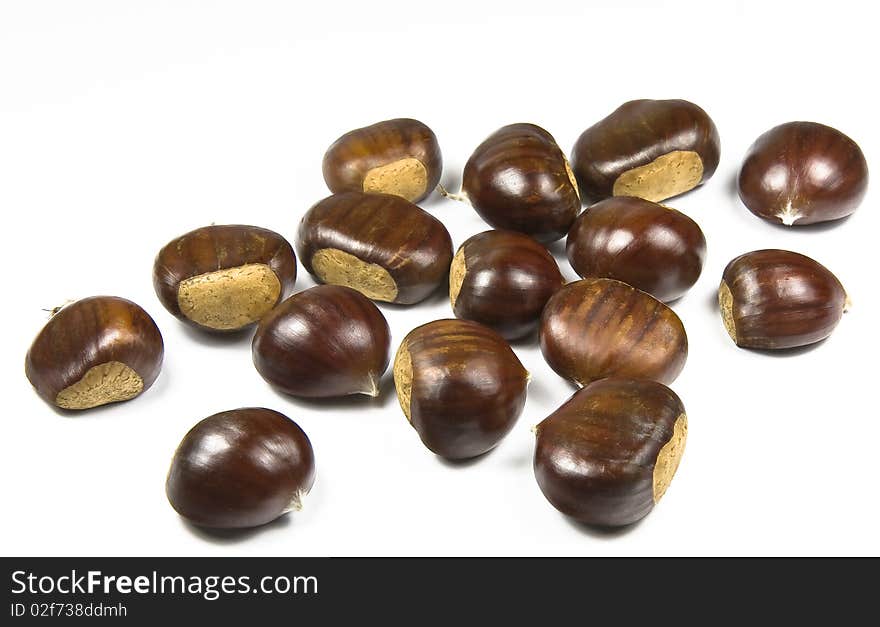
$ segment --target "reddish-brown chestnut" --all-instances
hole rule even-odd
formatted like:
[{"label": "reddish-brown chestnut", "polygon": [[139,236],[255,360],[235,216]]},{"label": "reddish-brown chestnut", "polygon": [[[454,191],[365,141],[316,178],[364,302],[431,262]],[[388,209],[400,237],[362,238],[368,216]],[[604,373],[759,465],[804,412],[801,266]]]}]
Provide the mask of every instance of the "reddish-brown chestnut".
[{"label": "reddish-brown chestnut", "polygon": [[462,194],[486,222],[496,228],[522,232],[542,242],[556,241],[566,234],[580,209],[580,201],[576,182],[565,155],[549,132],[533,124],[519,123],[502,127],[482,142],[467,161],[463,175]]},{"label": "reddish-brown chestnut", "polygon": [[349,192],[328,197],[314,205],[302,218],[298,231],[297,250],[304,267],[318,280],[325,283],[349,286],[374,300],[406,304],[418,303],[432,293],[446,278],[452,258],[451,236],[441,222],[415,205],[398,196],[386,194],[371,194]]},{"label": "reddish-brown chestnut", "polygon": [[376,192],[398,195],[412,202],[419,202],[429,195],[438,185],[442,170],[442,156],[436,136],[430,128],[416,120],[403,118],[384,121],[351,131],[335,141],[326,152],[323,161],[323,175],[328,188],[334,193],[351,191],[372,193]]},{"label": "reddish-brown chestnut", "polygon": [[739,347],[765,349],[784,349],[812,344],[829,336],[840,320],[847,306],[847,296],[841,283],[831,271],[809,257],[789,251],[769,249],[750,252],[733,259],[725,268],[718,294],[722,318],[726,329],[733,340]]},{"label": "reddish-brown chestnut", "polygon": [[398,399],[404,413],[428,449],[446,459],[464,459],[478,456],[494,448],[512,428],[524,406],[529,375],[503,338],[494,331],[477,323],[464,320],[439,320],[418,327],[407,335],[397,351],[393,370]]},{"label": "reddish-brown chestnut", "polygon": [[574,146],[571,163],[579,185],[582,198],[589,204],[613,196],[635,196],[657,202],[684,193],[708,180],[717,168],[720,156],[720,140],[716,125],[703,109],[686,100],[634,100],[624,104],[608,116],[582,133]]},{"label": "reddish-brown chestnut", "polygon": [[739,197],[752,213],[768,221],[788,225],[804,225],[840,219],[854,212],[865,195],[868,181],[868,170],[865,158],[859,146],[850,138],[836,129],[814,122],[790,122],[773,128],[759,137],[748,150],[738,176]]},{"label": "reddish-brown chestnut", "polygon": [[378,395],[380,378],[389,365],[390,331],[384,316],[371,301],[353,289],[341,286],[323,285],[300,292],[284,301],[260,321],[252,346],[253,361],[257,370],[266,381],[287,394],[304,397],[335,397],[355,394]]},{"label": "reddish-brown chestnut", "polygon": [[456,317],[476,321],[494,329],[507,339],[520,338],[534,331],[547,300],[563,285],[564,281],[556,262],[545,247],[526,235],[510,231],[488,231],[469,238],[461,246],[453,259],[450,270],[450,301]]},{"label": "reddish-brown chestnut", "polygon": [[687,337],[680,319],[670,308],[648,294],[619,281],[605,278],[588,278],[566,285],[550,298],[542,315],[539,334],[542,353],[551,368],[563,377],[583,386],[593,381],[612,376],[649,379],[668,384],[674,381],[683,368],[687,357]]},{"label": "reddish-brown chestnut", "polygon": [[620,196],[603,200],[583,212],[576,221],[567,237],[566,252],[573,269],[582,277],[605,277],[619,280],[648,293],[665,302],[677,299],[695,284],[701,273],[706,253],[706,240],[698,224],[686,215],[674,209],[641,198]]},{"label": "reddish-brown chestnut", "polygon": [[265,524],[290,511],[301,509],[303,498],[312,488],[315,475],[315,464],[312,446],[307,436],[299,426],[281,413],[263,408],[242,408],[215,414],[202,420],[187,433],[174,454],[166,482],[166,495],[173,508],[184,518],[196,525],[214,528],[248,528]]},{"label": "reddish-brown chestnut", "polygon": [[536,438],[534,469],[538,485],[549,502],[562,513],[588,524],[602,526],[622,526],[634,523],[648,514],[665,493],[673,478],[685,448],[687,432],[687,418],[683,404],[677,395],[664,385],[653,381],[615,378],[608,378],[591,384],[575,393],[570,399],[535,428]]},{"label": "reddish-brown chestnut", "polygon": [[211,331],[236,331],[257,322],[292,290],[296,277],[296,260],[291,245],[280,235],[267,229],[244,225],[212,225],[189,232],[171,241],[160,250],[154,262],[153,281],[157,296],[170,313],[198,328]]},{"label": "reddish-brown chestnut", "polygon": [[164,347],[161,333],[150,315],[134,302],[111,296],[97,296],[79,300],[58,310],[38,334],[27,353],[25,365],[26,376],[41,397],[50,403],[64,409],[79,410],[134,398],[150,387],[158,376],[163,361]]}]

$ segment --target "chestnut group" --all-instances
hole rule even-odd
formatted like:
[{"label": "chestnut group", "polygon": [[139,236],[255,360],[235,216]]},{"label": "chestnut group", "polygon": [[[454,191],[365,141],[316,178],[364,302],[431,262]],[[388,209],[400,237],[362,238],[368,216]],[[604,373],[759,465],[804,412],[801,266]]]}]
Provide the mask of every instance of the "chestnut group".
[{"label": "chestnut group", "polygon": [[[378,394],[390,364],[401,411],[428,450],[451,461],[478,457],[493,449],[516,425],[525,405],[529,375],[508,342],[537,341],[550,368],[580,389],[535,427],[534,473],[541,492],[562,513],[588,525],[624,527],[646,516],[666,492],[684,453],[688,422],[683,402],[670,387],[686,364],[689,336],[671,306],[699,281],[706,257],[707,239],[695,219],[661,203],[707,183],[720,163],[720,140],[716,125],[703,108],[684,100],[629,101],[580,134],[569,159],[549,131],[530,123],[509,124],[487,135],[466,162],[459,194],[440,187],[443,161],[437,136],[425,123],[403,117],[344,133],[326,150],[321,171],[331,194],[307,209],[292,244],[275,231],[249,225],[206,226],[173,238],[158,251],[152,271],[156,296],[169,313],[204,333],[231,333],[253,328],[252,355],[256,372],[280,393],[305,399]],[[271,409],[247,407],[207,416],[187,432],[174,454],[166,481],[167,498],[179,515],[194,525],[217,528],[255,527],[299,508],[315,481],[315,456],[307,434],[285,415]],[[82,410],[138,397],[159,377],[165,347],[158,326],[141,306],[119,297],[97,295],[56,310],[27,353],[25,374],[41,397],[62,410]],[[868,175],[864,157],[856,142],[830,126],[794,121],[764,132],[747,152],[738,176],[738,192],[747,209],[765,220],[792,227],[837,219],[851,215],[865,194]],[[784,350],[817,342],[830,336],[849,303],[842,284],[831,271],[805,255],[783,250],[758,250],[735,257],[724,270],[718,293],[721,322],[737,347]],[[408,332],[392,353],[392,330],[378,304],[416,305],[447,284],[452,318],[432,320]],[[417,205],[434,192],[468,202],[492,229],[473,235],[456,248],[443,222]],[[547,244],[565,237],[566,259],[581,279],[567,284]],[[298,260],[319,285],[295,293]]]}]

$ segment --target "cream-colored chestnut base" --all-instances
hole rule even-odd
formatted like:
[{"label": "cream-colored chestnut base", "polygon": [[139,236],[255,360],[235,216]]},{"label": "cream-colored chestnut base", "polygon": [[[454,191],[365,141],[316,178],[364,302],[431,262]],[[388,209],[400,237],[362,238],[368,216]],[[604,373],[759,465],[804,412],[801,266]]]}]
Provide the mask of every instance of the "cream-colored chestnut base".
[{"label": "cream-colored chestnut base", "polygon": [[580,194],[579,189],[576,178],[570,165],[568,158],[563,154],[563,159],[566,172],[569,179],[577,195],[578,199],[580,199]]},{"label": "cream-colored chestnut base", "polygon": [[622,173],[615,181],[612,192],[614,196],[634,196],[656,202],[678,195],[696,187],[703,178],[703,165],[700,156],[695,151],[672,151],[643,166],[637,167]]},{"label": "cream-colored chestnut base", "polygon": [[386,269],[379,265],[365,262],[347,252],[331,248],[317,250],[310,261],[314,272],[323,283],[346,286],[358,291],[368,298],[379,301],[394,302],[397,297],[398,289],[394,280]]},{"label": "cream-colored chestnut base", "polygon": [[660,450],[653,470],[653,499],[655,504],[659,502],[669,486],[678,467],[685,448],[688,428],[686,414],[682,413],[674,423],[672,437]]},{"label": "cream-colored chestnut base", "polygon": [[461,289],[462,284],[466,274],[467,270],[464,246],[462,246],[454,256],[450,266],[449,275],[449,292],[450,302],[453,309]]},{"label": "cream-colored chestnut base", "polygon": [[393,369],[393,374],[398,400],[407,420],[411,422],[412,367],[412,360],[406,339],[401,344],[396,354]]},{"label": "cream-colored chestnut base", "polygon": [[420,198],[426,191],[428,179],[427,171],[423,163],[414,157],[408,157],[387,164],[370,169],[365,175],[363,183],[363,191],[367,193],[386,193],[400,196],[410,201]]},{"label": "cream-colored chestnut base", "polygon": [[722,320],[726,330],[733,341],[738,344],[737,335],[732,308],[733,310],[733,297],[731,291],[725,281],[722,281],[719,287],[718,294],[718,298]]},{"label": "cream-colored chestnut base", "polygon": [[89,369],[81,379],[58,393],[55,400],[56,405],[65,409],[87,409],[114,402],[129,400],[142,393],[144,385],[142,378],[131,368],[125,364],[117,361],[110,361],[95,366]]},{"label": "cream-colored chestnut base", "polygon": [[178,289],[178,304],[181,311],[187,318],[202,326],[218,330],[235,330],[258,321],[277,304],[281,291],[281,282],[267,264],[247,264],[241,266],[223,269],[195,276],[181,282]]}]

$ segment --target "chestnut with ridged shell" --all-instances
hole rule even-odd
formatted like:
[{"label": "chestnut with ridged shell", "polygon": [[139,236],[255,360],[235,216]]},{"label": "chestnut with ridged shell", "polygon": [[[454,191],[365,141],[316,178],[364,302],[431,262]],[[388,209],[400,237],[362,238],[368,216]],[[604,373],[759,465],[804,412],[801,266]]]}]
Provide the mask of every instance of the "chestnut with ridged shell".
[{"label": "chestnut with ridged shell", "polygon": [[557,240],[565,235],[580,210],[580,200],[576,182],[565,155],[549,132],[534,124],[518,123],[503,127],[492,134],[477,147],[466,164],[463,175],[462,194],[486,222],[496,228],[522,232],[544,243]]},{"label": "chestnut with ridged shell", "polygon": [[153,283],[157,296],[168,311],[178,318],[202,330],[218,332],[236,331],[256,323],[292,290],[296,279],[296,259],[291,245],[279,234],[267,229],[245,225],[212,225],[191,231],[172,240],[161,249],[154,262]]},{"label": "chestnut with ridged shell", "polygon": [[651,379],[667,384],[673,382],[683,368],[687,357],[688,343],[683,323],[670,308],[648,294],[619,281],[603,278],[589,278],[567,284],[548,301],[541,318],[539,337],[542,353],[552,369],[565,378],[582,386],[599,379],[612,376]]},{"label": "chestnut with ridged shell", "polygon": [[684,406],[678,396],[667,387],[654,381],[619,378],[610,378],[594,382],[580,390],[535,428],[536,440],[534,471],[540,489],[551,504],[564,514],[589,525],[617,527],[632,524],[647,515],[664,495],[678,467],[685,448],[687,432],[687,418]]},{"label": "chestnut with ridged shell", "polygon": [[529,375],[509,346],[499,334],[485,326],[467,320],[438,320],[416,328],[405,337],[396,354],[393,370],[397,394],[402,410],[428,449],[446,459],[465,459],[478,456],[494,448],[512,428],[524,406]]},{"label": "chestnut with ridged shell", "polygon": [[812,344],[829,336],[838,324],[848,304],[847,294],[838,278],[827,268],[805,255],[785,250],[768,249],[750,252],[733,259],[724,270],[718,294],[722,318],[729,335],[738,346],[746,348],[769,349],[784,349]]},{"label": "chestnut with ridged shell", "polygon": [[463,243],[453,259],[450,271],[450,300],[455,317],[476,321],[492,328],[508,340],[520,338],[534,331],[547,300],[563,285],[564,281],[556,261],[544,246],[524,234],[510,231],[486,231],[470,238]]},{"label": "chestnut with ridged shell", "polygon": [[617,279],[652,295],[661,301],[668,302],[680,297],[695,284],[701,273],[706,254],[706,240],[698,224],[682,212],[641,198],[620,196],[604,200],[590,207],[579,216],[569,233],[566,244],[567,256],[574,270],[582,277],[603,277]]},{"label": "chestnut with ridged shell", "polygon": [[415,205],[396,195],[349,192],[328,197],[311,207],[300,222],[296,247],[301,261],[308,272],[321,282],[349,286],[374,300],[404,304],[413,304],[426,298],[445,281],[452,258],[452,242],[448,232],[441,222]]},{"label": "chestnut with ridged shell", "polygon": [[41,397],[48,402],[63,409],[80,410],[134,398],[150,387],[158,376],[163,361],[164,347],[162,336],[153,319],[138,305],[128,300],[112,296],[97,296],[80,300],[59,309],[38,334],[27,353],[25,364],[26,376]]},{"label": "chestnut with ridged shell", "polygon": [[741,200],[752,213],[768,221],[789,226],[798,226],[840,219],[853,213],[861,202],[867,190],[868,170],[865,158],[857,143],[836,129],[814,122],[790,122],[775,127],[759,137],[748,150],[738,176],[738,189]]},{"label": "chestnut with ridged shell", "polygon": [[315,475],[314,453],[308,437],[298,425],[279,412],[263,408],[243,408],[215,414],[199,422],[185,436],[174,454],[166,482],[166,495],[173,508],[184,518],[195,525],[213,528],[247,528],[263,525],[290,511],[301,509],[304,496],[312,489]]},{"label": "chestnut with ridged shell", "polygon": [[373,302],[354,290],[343,286],[321,285],[297,293],[272,310],[260,323],[252,343],[252,355],[256,369],[266,381],[287,394],[304,397],[336,397],[357,394],[378,396],[379,382],[389,363],[390,333],[386,319]]},{"label": "chestnut with ridged shell", "polygon": [[605,118],[583,132],[573,147],[571,162],[584,201],[588,204],[613,196],[636,196],[657,202],[693,189],[710,178],[717,168],[720,157],[720,138],[715,124],[705,111],[693,103],[683,100],[655,100],[644,99],[626,102]]},{"label": "chestnut with ridged shell", "polygon": [[400,118],[384,121],[348,132],[333,143],[327,151],[323,159],[323,175],[328,188],[334,193],[352,191],[372,193],[386,193],[398,195],[412,202],[419,202],[428,196],[439,184],[442,171],[442,156],[436,136],[431,129],[421,122],[413,119]]}]

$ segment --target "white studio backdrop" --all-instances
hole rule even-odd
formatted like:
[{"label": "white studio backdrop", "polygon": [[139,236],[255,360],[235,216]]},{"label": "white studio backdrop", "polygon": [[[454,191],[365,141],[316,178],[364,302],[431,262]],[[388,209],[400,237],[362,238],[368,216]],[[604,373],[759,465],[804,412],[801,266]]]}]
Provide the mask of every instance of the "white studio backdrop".
[{"label": "white studio backdrop", "polygon": [[[877,182],[854,217],[833,226],[795,229],[772,226],[752,216],[738,200],[733,179],[745,150],[760,133],[785,120],[813,120],[837,127],[860,143],[876,176],[880,171],[874,63],[879,57],[876,8],[869,3],[479,2],[201,2],[183,1],[0,2],[0,206],[4,221],[5,282],[2,324],[3,436],[0,441],[4,501],[0,553],[50,555],[335,555],[878,554],[880,413],[877,409]],[[186,327],[161,308],[151,286],[152,259],[163,243],[188,230],[211,223],[248,223],[274,229],[293,241],[302,212],[328,193],[321,177],[322,152],[342,132],[384,119],[405,116],[421,119],[437,133],[445,156],[444,185],[457,190],[463,165],[476,144],[503,124],[528,121],[547,128],[567,153],[582,130],[633,98],[686,98],[704,107],[715,120],[722,136],[722,164],[705,187],[667,202],[697,220],[708,239],[708,259],[699,283],[674,306],[690,334],[690,357],[674,387],[689,410],[690,436],[679,472],[660,505],[640,525],[615,533],[593,531],[564,519],[542,497],[532,475],[533,427],[574,391],[545,364],[535,342],[513,346],[532,376],[526,407],[514,431],[490,454],[469,464],[447,464],[426,451],[400,411],[388,371],[380,398],[305,403],[269,389],[251,365],[249,336],[232,340],[205,336]],[[217,411],[255,404],[282,411],[306,429],[316,450],[317,482],[303,513],[243,534],[207,534],[184,524],[166,502],[163,482],[175,446],[193,423]],[[24,354],[48,315],[42,309],[97,293],[134,299],[153,315],[165,336],[166,364],[154,388],[132,402],[74,415],[60,415],[38,398],[23,375]],[[714,300],[721,270],[737,254],[766,247],[788,248],[812,256],[838,274],[855,304],[831,338],[813,349],[776,356],[737,350],[724,331]],[[487,227],[470,207],[435,195],[422,205],[446,224],[456,245]],[[452,315],[445,295],[412,308],[381,306],[393,330],[392,351],[413,326]],[[552,248],[567,278],[573,278],[561,241]],[[297,291],[314,284],[300,265]]]}]

